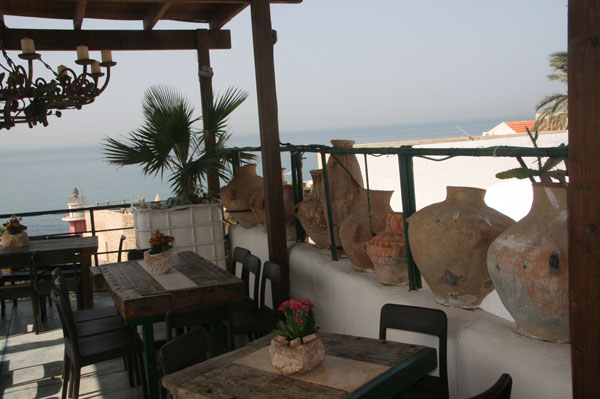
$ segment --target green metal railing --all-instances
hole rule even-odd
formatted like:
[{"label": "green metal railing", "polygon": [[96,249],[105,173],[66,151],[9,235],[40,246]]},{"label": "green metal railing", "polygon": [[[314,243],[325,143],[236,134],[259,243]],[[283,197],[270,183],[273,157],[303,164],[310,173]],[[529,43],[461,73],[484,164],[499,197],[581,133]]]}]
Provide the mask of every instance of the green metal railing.
[{"label": "green metal railing", "polygon": [[[535,157],[568,158],[568,146],[536,148],[532,147],[498,146],[482,148],[414,148],[410,146],[366,148],[343,148],[320,145],[298,145],[284,144],[280,146],[280,152],[290,152],[295,204],[301,202],[303,196],[302,161],[304,153],[315,153],[320,155],[321,163],[323,170],[324,192],[326,200],[326,207],[331,245],[330,249],[333,260],[337,260],[337,245],[335,241],[331,203],[331,194],[329,190],[329,177],[327,171],[326,154],[334,156],[346,154],[363,155],[366,175],[367,193],[370,191],[367,156],[393,155],[397,156],[398,162],[404,221],[404,226],[410,290],[414,290],[422,287],[421,274],[412,257],[408,237],[408,231],[406,219],[416,212],[415,185],[413,161],[416,157],[434,161],[442,161],[456,157],[513,157],[522,165],[524,165],[523,157]],[[261,147],[244,147],[242,148],[232,148],[235,167],[240,165],[239,153],[243,151],[255,152],[260,151]],[[297,220],[297,241],[305,241],[306,234]],[[367,195],[369,209],[370,211],[370,199]]]}]

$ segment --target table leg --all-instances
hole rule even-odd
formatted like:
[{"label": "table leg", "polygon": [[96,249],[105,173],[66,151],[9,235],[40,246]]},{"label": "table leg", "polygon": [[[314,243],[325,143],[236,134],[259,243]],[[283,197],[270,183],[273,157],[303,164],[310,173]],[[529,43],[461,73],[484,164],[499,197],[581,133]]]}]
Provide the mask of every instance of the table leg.
[{"label": "table leg", "polygon": [[81,264],[81,278],[83,302],[83,309],[93,308],[93,288],[90,274],[91,260],[91,254],[82,256],[80,260]]},{"label": "table leg", "polygon": [[141,325],[142,329],[142,335],[144,350],[144,354],[146,378],[148,386],[148,399],[159,399],[159,394],[156,361],[153,326],[152,322],[146,322]]}]

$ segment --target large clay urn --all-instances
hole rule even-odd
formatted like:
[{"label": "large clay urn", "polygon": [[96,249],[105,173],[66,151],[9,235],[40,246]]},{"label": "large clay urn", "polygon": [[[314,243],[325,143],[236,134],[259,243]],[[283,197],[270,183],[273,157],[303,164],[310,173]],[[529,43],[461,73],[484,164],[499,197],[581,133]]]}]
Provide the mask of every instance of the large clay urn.
[{"label": "large clay urn", "polygon": [[[294,216],[294,209],[293,186],[285,181],[283,177],[285,168],[282,168],[282,181],[283,199],[284,219],[286,230],[286,239],[289,241],[296,241],[296,228]],[[250,208],[259,222],[266,228],[267,223],[266,218],[266,207],[264,187],[264,183],[262,183],[259,188],[252,193],[249,202]]]},{"label": "large clay urn", "polygon": [[569,342],[569,306],[568,283],[569,267],[568,258],[567,201],[567,190],[562,184],[533,184],[533,201],[530,213],[498,236],[490,245],[487,256],[487,268],[501,300],[516,322],[516,332],[531,337],[554,342]]},{"label": "large clay urn", "polygon": [[438,303],[465,308],[474,308],[479,306],[481,302],[494,288],[486,267],[487,250],[490,244],[496,237],[514,223],[511,218],[487,206],[484,201],[485,189],[465,187],[447,187],[447,196],[445,201],[427,206],[407,219],[409,243],[413,258],[422,275],[431,288]]},{"label": "large clay urn", "polygon": [[230,181],[228,185],[222,188],[221,193],[221,200],[225,209],[230,215],[234,219],[241,225],[247,228],[255,226],[260,222],[250,209],[250,198],[253,193],[263,185],[263,178],[256,174],[256,163],[235,168],[235,177]]},{"label": "large clay urn", "polygon": [[[360,206],[363,185],[363,181],[358,161],[354,154],[331,154],[327,162],[327,168],[332,216],[336,245],[341,246],[339,234],[339,226],[346,218],[352,214],[355,207]],[[336,148],[352,148],[355,142],[352,140],[331,140],[332,146]],[[321,198],[323,209],[327,209],[326,199],[324,194]]]},{"label": "large clay urn", "polygon": [[[365,200],[364,207],[349,216],[340,224],[339,231],[340,240],[345,253],[358,271],[374,271],[374,266],[365,249],[364,244],[371,239],[378,232],[385,230],[387,212],[391,212],[390,201],[393,191],[371,190],[367,193],[367,190],[363,189],[365,197],[369,197],[370,201]],[[371,210],[369,212],[369,202]]]},{"label": "large clay urn", "polygon": [[385,229],[376,235],[364,244],[364,248],[373,264],[376,275],[381,283],[387,285],[402,285],[408,283],[408,270],[406,258],[406,252],[403,214],[400,212],[387,212]]},{"label": "large clay urn", "polygon": [[323,195],[323,170],[310,170],[313,182],[313,186],[311,194],[304,200],[296,205],[295,211],[295,215],[300,221],[306,233],[318,248],[330,248],[330,239],[327,222],[321,198]]}]

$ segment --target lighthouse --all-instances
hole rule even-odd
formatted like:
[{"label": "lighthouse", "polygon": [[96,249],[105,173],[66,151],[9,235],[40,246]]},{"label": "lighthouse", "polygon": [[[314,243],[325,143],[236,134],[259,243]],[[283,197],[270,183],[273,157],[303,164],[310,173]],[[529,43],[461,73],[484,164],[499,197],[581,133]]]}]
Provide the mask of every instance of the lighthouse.
[{"label": "lighthouse", "polygon": [[[83,211],[76,211],[74,212],[70,212],[67,214],[63,215],[62,220],[69,222],[69,231],[71,235],[77,235],[81,236],[83,232],[87,231],[86,224],[85,215]],[[74,209],[81,208],[85,207],[85,196],[76,188],[74,188],[71,195],[68,196],[68,209]]]}]

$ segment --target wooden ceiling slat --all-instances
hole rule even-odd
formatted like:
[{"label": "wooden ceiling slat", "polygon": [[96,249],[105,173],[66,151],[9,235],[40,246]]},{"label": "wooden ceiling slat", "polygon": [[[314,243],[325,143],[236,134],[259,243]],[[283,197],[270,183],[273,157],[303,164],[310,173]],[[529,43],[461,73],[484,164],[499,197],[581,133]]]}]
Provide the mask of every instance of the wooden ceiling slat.
[{"label": "wooden ceiling slat", "polygon": [[161,3],[151,6],[149,11],[146,15],[143,20],[143,26],[144,30],[151,30],[158,22],[164,15],[166,11],[170,8],[172,2],[165,2]]},{"label": "wooden ceiling slat", "polygon": [[3,43],[5,50],[21,50],[20,39],[27,37],[34,38],[36,49],[40,51],[74,51],[77,45],[86,44],[90,50],[101,50],[106,49],[117,50],[193,50],[197,48],[196,37],[201,38],[209,49],[231,49],[231,43],[230,30],[163,30],[153,31],[131,30],[40,30],[31,29],[6,29]]},{"label": "wooden ceiling slat", "polygon": [[230,5],[228,6],[221,6],[213,15],[209,23],[210,29],[220,29],[228,22],[232,19],[238,14],[246,8],[246,5]]},{"label": "wooden ceiling slat", "polygon": [[79,0],[77,3],[73,20],[74,29],[78,30],[81,29],[83,22],[85,14],[87,0]]}]

